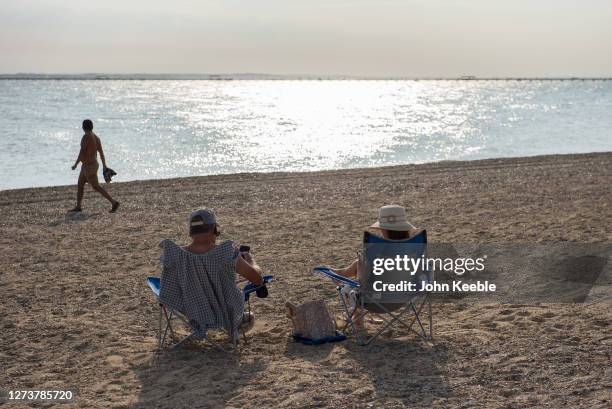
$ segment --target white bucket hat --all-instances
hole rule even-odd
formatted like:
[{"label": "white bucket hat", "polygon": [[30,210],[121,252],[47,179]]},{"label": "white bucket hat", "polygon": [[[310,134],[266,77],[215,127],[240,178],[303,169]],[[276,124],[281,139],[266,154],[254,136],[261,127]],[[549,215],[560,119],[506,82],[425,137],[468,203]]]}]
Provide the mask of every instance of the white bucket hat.
[{"label": "white bucket hat", "polygon": [[374,228],[396,231],[410,231],[416,228],[406,220],[406,214],[405,210],[402,206],[394,205],[388,205],[380,208],[379,211],[378,221],[369,227]]}]

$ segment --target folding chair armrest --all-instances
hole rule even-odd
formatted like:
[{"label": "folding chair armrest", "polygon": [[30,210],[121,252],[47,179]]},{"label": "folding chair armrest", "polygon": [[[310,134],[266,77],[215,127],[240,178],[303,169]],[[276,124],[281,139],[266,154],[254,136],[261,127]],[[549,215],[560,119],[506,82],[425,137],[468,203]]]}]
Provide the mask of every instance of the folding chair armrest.
[{"label": "folding chair armrest", "polygon": [[[251,293],[257,291],[257,290],[260,286],[257,285],[251,282],[248,282],[243,289],[243,293],[246,297],[247,296]],[[267,275],[262,277],[265,284],[270,283],[268,282],[272,281],[273,277],[272,275]]]},{"label": "folding chair armrest", "polygon": [[146,279],[148,285],[153,293],[155,294],[158,299],[160,295],[160,277],[150,276]]}]

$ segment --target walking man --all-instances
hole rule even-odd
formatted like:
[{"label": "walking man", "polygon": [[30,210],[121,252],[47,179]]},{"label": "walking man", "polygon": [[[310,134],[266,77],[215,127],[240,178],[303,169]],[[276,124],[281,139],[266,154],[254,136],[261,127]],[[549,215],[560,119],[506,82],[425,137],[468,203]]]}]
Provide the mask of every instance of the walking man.
[{"label": "walking man", "polygon": [[87,119],[82,122],[82,128],[85,133],[82,138],[80,151],[76,161],[71,170],[75,170],[80,161],[82,164],[78,180],[77,203],[75,208],[70,211],[74,212],[78,212],[82,211],[81,205],[84,194],[84,188],[86,183],[90,184],[94,190],[98,192],[110,202],[112,206],[110,212],[113,213],[117,211],[120,203],[112,198],[105,189],[100,186],[97,173],[99,168],[97,157],[99,151],[104,170],[107,168],[105,158],[100,139],[97,135],[93,133],[93,124],[91,120]]}]

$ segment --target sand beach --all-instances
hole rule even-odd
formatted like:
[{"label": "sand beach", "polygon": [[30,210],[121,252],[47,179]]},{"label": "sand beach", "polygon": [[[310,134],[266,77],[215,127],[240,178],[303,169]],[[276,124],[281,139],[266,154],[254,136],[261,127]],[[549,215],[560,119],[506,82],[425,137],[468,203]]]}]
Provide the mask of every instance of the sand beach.
[{"label": "sand beach", "polygon": [[[455,162],[305,173],[240,174],[114,183],[108,189],[122,204],[118,214],[108,214],[108,203],[87,188],[82,215],[65,214],[74,204],[75,186],[0,191],[0,387],[4,389],[73,389],[76,393],[75,401],[58,407],[101,408],[327,408],[476,407],[499,408],[530,407],[610,407],[612,391],[612,306],[609,277],[598,277],[599,299],[577,303],[490,304],[434,303],[434,342],[430,344],[400,330],[386,335],[370,347],[360,347],[351,340],[313,347],[294,343],[290,337],[291,325],[283,304],[324,298],[333,312],[338,310],[334,285],[311,271],[318,264],[341,266],[351,261],[360,245],[363,229],[375,220],[379,206],[393,202],[405,206],[411,223],[427,230],[430,242],[494,243],[612,242],[612,152]],[[157,305],[144,280],[148,275],[159,275],[159,242],[166,237],[187,244],[186,219],[191,210],[203,206],[215,208],[222,230],[221,238],[249,244],[262,269],[275,276],[268,299],[253,301],[256,322],[248,333],[249,342],[228,355],[196,343],[156,356]],[[53,407],[54,403],[10,403],[3,407]]]}]

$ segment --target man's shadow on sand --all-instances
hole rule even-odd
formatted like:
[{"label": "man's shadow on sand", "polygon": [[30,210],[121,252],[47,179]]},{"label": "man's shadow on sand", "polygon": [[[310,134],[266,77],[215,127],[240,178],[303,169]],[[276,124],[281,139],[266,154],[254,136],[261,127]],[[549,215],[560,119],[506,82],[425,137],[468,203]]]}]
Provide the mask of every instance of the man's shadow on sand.
[{"label": "man's shadow on sand", "polygon": [[241,362],[240,355],[219,351],[200,344],[171,351],[164,351],[146,362],[131,368],[138,377],[142,386],[137,402],[133,404],[130,408],[186,408],[190,407],[223,408],[231,398],[235,397],[235,391],[251,381],[265,367],[261,361],[250,363]]},{"label": "man's shadow on sand", "polygon": [[[444,344],[426,344],[418,338],[388,338],[383,334],[380,339],[375,340],[373,344],[366,346],[359,346],[350,338],[338,344],[324,344],[316,346],[308,346],[289,341],[285,356],[303,359],[312,362],[326,361],[336,345],[341,345],[346,349],[345,358],[356,363],[350,367],[357,367],[359,371],[363,371],[372,382],[374,387],[373,396],[362,396],[365,402],[370,401],[379,402],[382,406],[384,402],[397,401],[406,406],[427,406],[432,404],[438,399],[452,396],[452,391],[447,381],[447,372],[448,350]],[[346,366],[332,368],[326,367],[333,372],[346,372]],[[391,333],[391,337],[399,335]]]},{"label": "man's shadow on sand", "polygon": [[48,227],[55,227],[64,224],[79,222],[85,221],[89,219],[94,218],[99,215],[96,213],[73,212],[67,212],[64,216],[48,223]]}]

